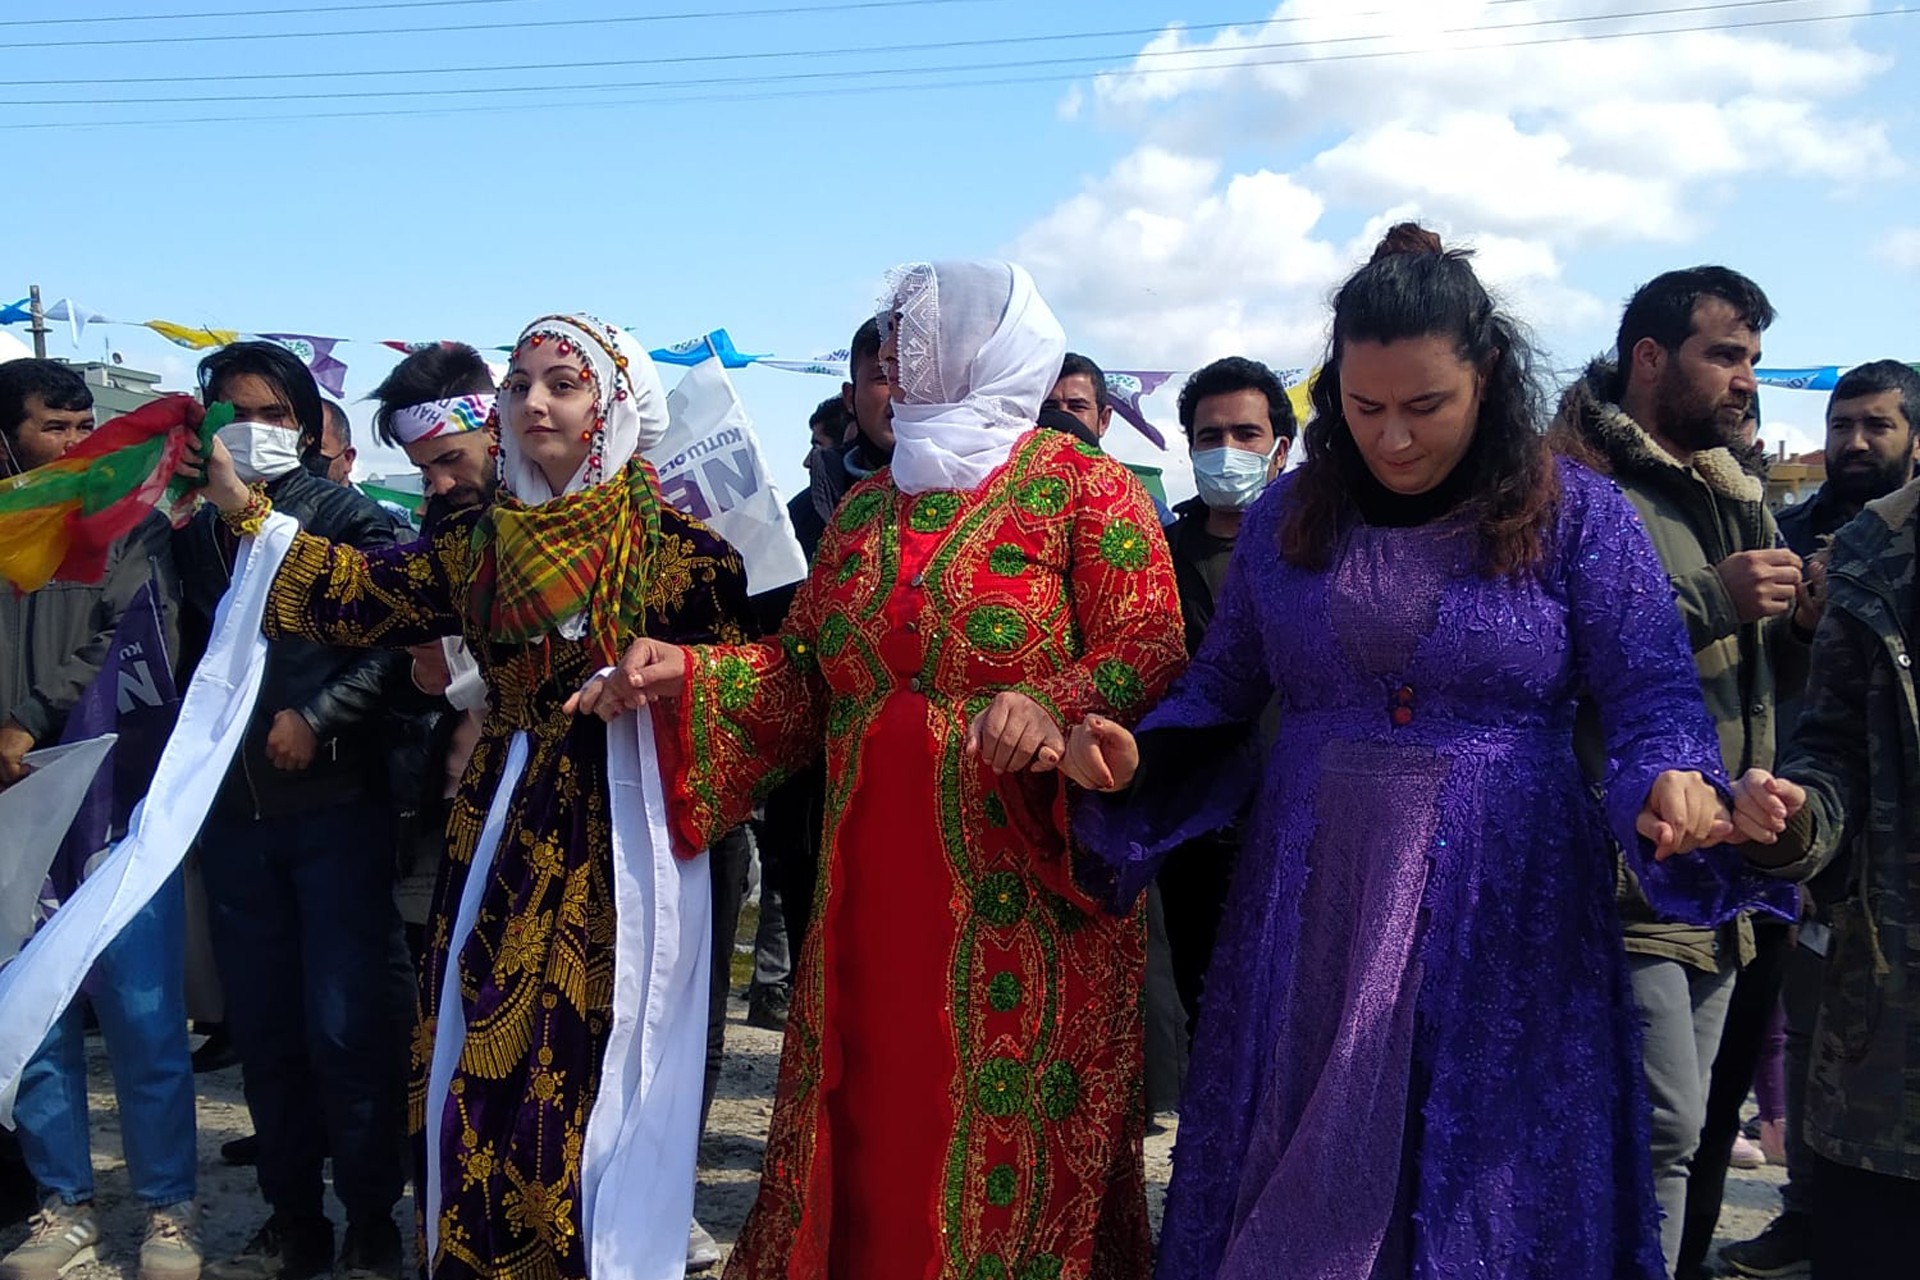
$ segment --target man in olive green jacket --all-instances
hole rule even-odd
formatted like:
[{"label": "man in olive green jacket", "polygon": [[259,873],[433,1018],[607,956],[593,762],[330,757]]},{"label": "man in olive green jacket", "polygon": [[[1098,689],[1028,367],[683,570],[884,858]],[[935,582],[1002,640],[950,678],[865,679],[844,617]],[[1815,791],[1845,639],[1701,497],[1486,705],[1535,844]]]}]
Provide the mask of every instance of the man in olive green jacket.
[{"label": "man in olive green jacket", "polygon": [[1778,772],[1806,790],[1806,802],[1777,844],[1748,846],[1748,857],[1774,874],[1803,881],[1831,867],[1841,895],[1821,904],[1831,924],[1807,1086],[1804,1134],[1812,1150],[1813,1274],[1816,1279],[1897,1274],[1920,1259],[1920,708],[1913,675],[1912,641],[1920,630],[1920,593],[1914,575],[1920,540],[1920,481],[1872,504],[1834,537],[1828,571],[1825,618],[1819,630],[1800,719]]},{"label": "man in olive green jacket", "polygon": [[[1619,366],[1597,361],[1566,393],[1553,429],[1554,446],[1611,476],[1636,507],[1665,566],[1692,643],[1706,706],[1717,722],[1725,768],[1732,777],[1773,764],[1775,689],[1798,687],[1816,613],[1802,589],[1799,558],[1779,544],[1762,482],[1742,468],[1732,445],[1757,391],[1753,372],[1773,309],[1757,284],[1723,267],[1670,272],[1639,289],[1625,311],[1618,336]],[[1677,1262],[1689,1172],[1705,1119],[1708,1082],[1736,973],[1751,954],[1753,932],[1745,920],[1718,930],[1657,920],[1623,869],[1620,908],[1631,973],[1643,1023],[1646,1080],[1652,1106],[1652,1157],[1668,1274]],[[1602,777],[1605,761],[1596,717],[1584,716],[1575,743],[1591,776]]]}]

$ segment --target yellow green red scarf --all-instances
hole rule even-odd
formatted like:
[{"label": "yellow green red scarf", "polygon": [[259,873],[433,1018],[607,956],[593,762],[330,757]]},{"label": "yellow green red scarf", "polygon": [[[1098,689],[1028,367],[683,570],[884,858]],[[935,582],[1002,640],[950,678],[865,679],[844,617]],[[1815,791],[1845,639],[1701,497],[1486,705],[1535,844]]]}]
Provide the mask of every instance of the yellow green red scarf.
[{"label": "yellow green red scarf", "polygon": [[586,641],[606,666],[616,664],[629,640],[644,633],[647,584],[661,527],[657,477],[650,463],[637,457],[607,481],[530,507],[505,493],[473,529],[474,573],[469,600],[470,613],[490,640],[503,645],[524,645],[558,629],[563,621],[584,614],[587,619]]}]

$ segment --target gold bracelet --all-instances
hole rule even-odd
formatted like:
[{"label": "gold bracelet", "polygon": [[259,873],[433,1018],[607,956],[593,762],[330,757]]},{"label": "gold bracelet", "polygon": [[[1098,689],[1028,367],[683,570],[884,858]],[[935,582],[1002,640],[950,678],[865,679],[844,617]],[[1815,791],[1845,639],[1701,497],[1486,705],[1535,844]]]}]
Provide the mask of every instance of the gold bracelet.
[{"label": "gold bracelet", "polygon": [[246,537],[258,535],[273,507],[262,486],[251,486],[248,502],[235,512],[221,512],[221,518],[236,535]]}]

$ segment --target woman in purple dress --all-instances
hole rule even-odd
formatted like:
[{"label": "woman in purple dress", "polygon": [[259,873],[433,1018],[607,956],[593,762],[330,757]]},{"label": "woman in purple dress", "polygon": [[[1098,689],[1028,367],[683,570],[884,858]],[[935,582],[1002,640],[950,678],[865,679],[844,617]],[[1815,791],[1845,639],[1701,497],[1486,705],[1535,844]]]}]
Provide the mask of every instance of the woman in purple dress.
[{"label": "woman in purple dress", "polygon": [[[1097,717],[1074,729],[1066,770],[1082,786],[1127,794],[1084,797],[1076,822],[1119,902],[1131,901],[1168,852],[1232,820],[1255,787],[1255,808],[1202,1004],[1157,1270],[1161,1280],[1261,1277],[1314,1280],[1460,1276],[1584,1280],[1663,1276],[1632,1001],[1614,908],[1616,841],[1656,903],[1679,919],[1721,920],[1759,893],[1729,849],[1675,858],[1728,837],[1727,781],[1668,580],[1631,506],[1607,480],[1547,454],[1528,348],[1460,256],[1418,227],[1398,226],[1339,294],[1304,464],[1249,512],[1203,650],[1134,738]],[[1585,698],[1605,727],[1607,776],[1585,779],[1572,749],[1577,706]],[[1246,730],[1277,699],[1281,731],[1263,766]]]}]

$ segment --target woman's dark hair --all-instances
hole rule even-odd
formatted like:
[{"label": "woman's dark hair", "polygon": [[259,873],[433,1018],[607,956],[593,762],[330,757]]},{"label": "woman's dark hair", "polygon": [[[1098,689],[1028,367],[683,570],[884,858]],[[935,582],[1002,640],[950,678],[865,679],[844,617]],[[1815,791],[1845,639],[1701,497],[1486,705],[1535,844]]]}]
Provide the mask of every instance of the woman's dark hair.
[{"label": "woman's dark hair", "polygon": [[204,403],[211,404],[222,399],[227,385],[233,378],[250,375],[259,377],[286,396],[300,426],[300,449],[304,454],[321,440],[324,428],[324,413],[320,391],[307,365],[290,349],[270,341],[247,341],[234,343],[208,354],[198,365],[198,383]]},{"label": "woman's dark hair", "polygon": [[1340,375],[1340,363],[1349,341],[1384,343],[1435,336],[1451,339],[1458,357],[1484,371],[1484,385],[1473,440],[1458,466],[1466,495],[1456,513],[1476,524],[1482,541],[1480,569],[1490,577],[1511,574],[1536,564],[1543,555],[1543,535],[1558,498],[1558,481],[1540,429],[1544,406],[1530,345],[1513,320],[1498,309],[1473,270],[1467,252],[1446,250],[1435,233],[1405,222],[1389,230],[1372,257],[1336,294],[1329,349],[1310,392],[1314,415],[1305,432],[1305,461],[1294,480],[1279,530],[1280,552],[1289,563],[1312,570],[1326,568],[1341,532],[1356,515],[1354,488],[1373,481],[1345,420]]},{"label": "woman's dark hair", "polygon": [[394,367],[370,395],[377,405],[372,423],[376,437],[389,446],[399,446],[402,442],[392,432],[392,415],[400,409],[468,395],[492,393],[495,389],[493,376],[480,352],[464,343],[444,342],[412,352]]}]

